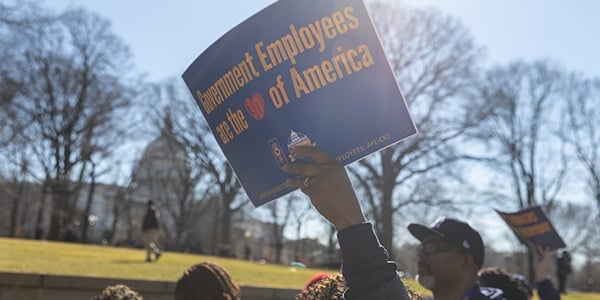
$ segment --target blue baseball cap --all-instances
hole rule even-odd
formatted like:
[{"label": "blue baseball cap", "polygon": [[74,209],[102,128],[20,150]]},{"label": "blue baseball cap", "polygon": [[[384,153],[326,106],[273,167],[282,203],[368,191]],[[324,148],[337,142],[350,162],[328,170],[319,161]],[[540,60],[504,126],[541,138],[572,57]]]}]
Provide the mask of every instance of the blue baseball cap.
[{"label": "blue baseball cap", "polygon": [[480,234],[466,223],[452,218],[440,217],[433,222],[430,227],[428,227],[414,223],[409,225],[408,228],[411,234],[421,241],[427,236],[434,235],[441,238],[449,243],[470,253],[478,267],[481,268],[484,260],[484,245]]}]

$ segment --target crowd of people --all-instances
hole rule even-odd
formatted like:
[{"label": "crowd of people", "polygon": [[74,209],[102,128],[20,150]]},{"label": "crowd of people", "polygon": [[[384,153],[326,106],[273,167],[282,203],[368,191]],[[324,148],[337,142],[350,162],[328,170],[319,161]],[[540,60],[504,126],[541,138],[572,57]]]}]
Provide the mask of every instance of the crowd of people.
[{"label": "crowd of people", "polygon": [[[295,175],[286,181],[289,186],[298,188],[309,197],[312,204],[319,213],[335,226],[342,255],[341,273],[326,274],[318,273],[310,279],[304,288],[294,299],[344,299],[348,300],[399,299],[426,299],[406,285],[397,270],[397,265],[389,259],[388,252],[379,241],[372,224],[367,221],[345,169],[337,160],[318,148],[310,146],[299,146],[292,149],[292,154],[309,158],[310,162],[303,160],[284,166],[285,172]],[[418,283],[433,293],[432,299],[441,300],[518,299],[531,299],[533,292],[530,283],[521,274],[511,274],[500,268],[482,268],[484,263],[484,244],[480,234],[466,222],[452,218],[440,217],[429,226],[418,224],[410,224],[407,229],[420,243],[417,252],[418,273],[416,277]],[[217,264],[204,261],[185,271],[177,283],[174,300],[231,299],[242,299],[240,288],[225,269]],[[560,299],[560,294],[551,281],[551,249],[531,246],[535,259],[535,286],[540,300],[551,300]],[[105,289],[95,300],[122,299],[143,299],[138,293],[123,286],[113,286]],[[148,258],[154,250],[149,246]],[[123,296],[110,296],[111,293],[118,293]]]}]

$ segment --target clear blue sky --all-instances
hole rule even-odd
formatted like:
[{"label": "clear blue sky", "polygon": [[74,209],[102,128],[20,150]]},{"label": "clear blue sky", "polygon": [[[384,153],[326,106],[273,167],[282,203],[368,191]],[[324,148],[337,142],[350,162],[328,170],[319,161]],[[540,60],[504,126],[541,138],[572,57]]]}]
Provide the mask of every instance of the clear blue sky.
[{"label": "clear blue sky", "polygon": [[[367,3],[378,1],[399,1],[411,6],[435,8],[460,20],[472,33],[477,44],[486,47],[489,64],[503,64],[516,59],[534,60],[539,59],[551,59],[563,65],[567,70],[581,72],[587,75],[600,78],[600,20],[597,16],[600,11],[600,0],[486,0],[362,0]],[[168,1],[148,0],[43,0],[46,6],[60,12],[69,6],[81,6],[111,21],[114,33],[121,37],[131,48],[136,71],[146,73],[151,81],[180,76],[199,54],[225,33],[257,12],[275,2],[275,0],[174,0]]]},{"label": "clear blue sky", "polygon": [[[461,20],[466,27],[470,29],[478,44],[487,48],[488,63],[501,64],[516,59],[551,59],[557,61],[569,70],[600,78],[600,20],[597,15],[600,10],[600,0],[580,0],[574,1],[554,0],[403,0],[410,6],[429,6],[434,7]],[[137,71],[147,73],[151,81],[180,76],[198,55],[226,32],[255,13],[271,4],[275,0],[170,0],[43,0],[45,5],[59,12],[70,6],[80,6],[97,13],[112,22],[113,31],[130,46]],[[504,228],[496,234],[507,233],[502,223],[489,228]],[[375,0],[363,0],[368,3]]]},{"label": "clear blue sky", "polygon": [[[404,0],[410,6],[432,6],[461,20],[472,32],[477,43],[487,48],[490,63],[504,63],[516,58],[531,59],[550,58],[560,63],[569,70],[582,72],[590,76],[600,77],[600,19],[596,18],[600,10],[600,1],[592,0],[567,1],[563,0],[496,0],[492,1],[470,0]],[[195,58],[213,42],[230,29],[255,13],[274,2],[273,0],[220,0],[216,1],[182,0],[163,1],[151,0],[44,0],[45,5],[59,11],[71,6],[80,6],[97,13],[112,22],[114,32],[124,40],[131,48],[137,70],[148,74],[150,80],[157,80],[180,75]],[[373,0],[364,0],[368,3]]]}]

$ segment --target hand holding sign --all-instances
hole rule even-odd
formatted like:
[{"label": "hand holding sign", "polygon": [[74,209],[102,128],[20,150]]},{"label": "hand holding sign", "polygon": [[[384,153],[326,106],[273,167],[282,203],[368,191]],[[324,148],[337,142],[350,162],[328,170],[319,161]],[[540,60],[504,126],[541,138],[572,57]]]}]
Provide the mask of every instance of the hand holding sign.
[{"label": "hand holding sign", "polygon": [[287,141],[294,138],[294,132],[310,137],[309,144],[317,145],[344,166],[414,135],[417,131],[364,4],[361,0],[334,0],[330,1],[312,0],[279,0],[228,32],[202,53],[183,74],[183,78],[245,191],[254,205],[259,206],[295,190],[294,186],[288,186],[285,181],[292,176],[281,169],[283,165],[296,161],[296,156],[292,155]]}]

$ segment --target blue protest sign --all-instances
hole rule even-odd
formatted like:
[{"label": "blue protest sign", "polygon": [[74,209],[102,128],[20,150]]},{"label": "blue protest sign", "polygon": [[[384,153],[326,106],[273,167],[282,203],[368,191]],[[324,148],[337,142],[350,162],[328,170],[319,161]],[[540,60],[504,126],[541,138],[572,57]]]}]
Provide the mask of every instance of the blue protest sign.
[{"label": "blue protest sign", "polygon": [[253,204],[258,206],[291,192],[292,188],[285,186],[285,181],[290,175],[282,171],[280,167],[296,158],[289,156],[289,148],[298,144],[317,145],[346,165],[416,134],[417,130],[411,117],[366,9],[361,0],[282,0],[274,3],[229,31],[200,55],[183,74],[183,78],[207,121],[217,141]]},{"label": "blue protest sign", "polygon": [[555,229],[543,211],[539,206],[533,206],[514,213],[501,212],[497,210],[496,211],[510,227],[520,241],[526,245],[529,243],[544,247],[550,247],[551,250],[555,250],[566,246],[564,242]]}]

